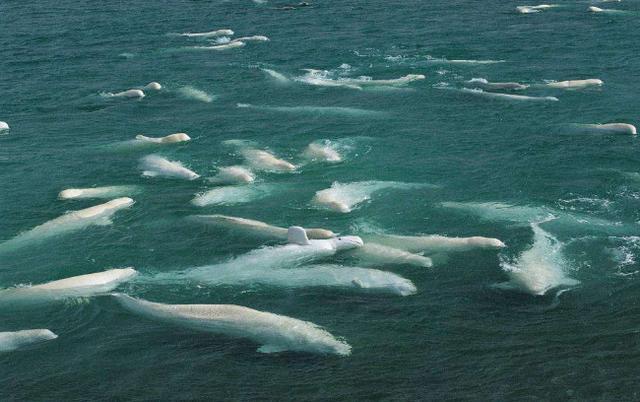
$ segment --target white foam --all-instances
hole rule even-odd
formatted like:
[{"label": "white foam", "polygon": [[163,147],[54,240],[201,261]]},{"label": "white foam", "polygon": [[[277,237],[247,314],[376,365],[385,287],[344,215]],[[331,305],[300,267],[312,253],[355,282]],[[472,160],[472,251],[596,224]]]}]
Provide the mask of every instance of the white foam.
[{"label": "white foam", "polygon": [[6,352],[11,351],[33,344],[55,339],[59,336],[47,329],[32,329],[30,330],[24,330],[12,332],[0,332],[0,352]]},{"label": "white foam", "polygon": [[184,179],[189,180],[193,180],[201,177],[196,173],[183,166],[180,162],[174,161],[170,161],[158,155],[149,155],[140,159],[140,164],[143,171],[143,176],[152,177],[163,177]]},{"label": "white foam", "polygon": [[424,185],[389,181],[364,181],[360,182],[344,183],[334,182],[330,188],[318,191],[313,198],[312,203],[320,207],[343,213],[349,213],[360,204],[370,199],[373,194],[379,191],[387,189],[398,189],[403,190],[424,187]]},{"label": "white foam", "polygon": [[215,98],[215,97],[202,90],[196,88],[191,86],[185,86],[178,89],[177,92],[180,96],[186,99],[196,100],[207,103],[211,103]]},{"label": "white foam", "polygon": [[8,124],[9,123],[3,122],[5,121],[0,121],[0,132],[2,131],[9,130],[10,128]]},{"label": "white foam", "polygon": [[373,79],[372,77],[366,76],[355,78],[342,77],[334,78],[330,71],[324,70],[306,69],[307,74],[295,78],[296,81],[315,86],[340,87],[344,87],[354,89],[361,89],[366,86],[385,86],[389,87],[398,86],[404,86],[412,82],[425,79],[425,76],[421,74],[409,74],[400,78],[390,79]]},{"label": "white foam", "polygon": [[130,207],[134,202],[131,198],[123,197],[115,199],[103,204],[80,210],[71,212],[49,221],[30,230],[22,233],[12,239],[0,244],[0,250],[16,249],[30,244],[39,241],[45,240],[52,237],[81,230],[92,225],[107,225],[111,224],[110,217],[116,212],[122,209]]},{"label": "white foam", "polygon": [[534,242],[531,248],[525,251],[513,262],[507,262],[504,258],[500,265],[510,278],[509,282],[500,286],[519,290],[534,295],[543,295],[550,290],[563,286],[574,286],[578,284],[577,280],[567,277],[564,271],[566,264],[562,251],[562,244],[548,233],[543,230],[536,224],[532,224],[531,227],[534,233]]},{"label": "white foam", "polygon": [[140,190],[139,186],[127,185],[121,186],[108,186],[89,188],[77,188],[67,189],[60,192],[58,197],[61,199],[76,199],[99,198],[111,198],[121,196],[130,196],[138,193]]},{"label": "white foam", "polygon": [[78,297],[88,297],[106,293],[112,291],[118,286],[134,277],[138,273],[132,268],[125,268],[121,269],[113,269],[101,272],[77,276],[54,281],[43,284],[31,286],[13,288],[0,291],[0,302],[22,302],[26,303],[35,302],[43,302]]},{"label": "white foam", "polygon": [[257,351],[264,353],[273,353],[285,351],[292,351],[325,354],[350,355],[351,347],[345,342],[337,339],[328,332],[313,323],[299,320],[294,318],[256,310],[241,306],[231,305],[174,305],[155,303],[139,299],[135,299],[125,295],[114,295],[120,304],[132,312],[148,318],[201,331],[223,334],[229,336],[249,339],[262,345]]},{"label": "white foam", "polygon": [[198,195],[191,201],[193,205],[202,207],[209,205],[235,205],[255,201],[269,196],[273,189],[273,185],[261,184],[256,184],[252,185],[224,186],[215,188]]},{"label": "white foam", "polygon": [[516,9],[519,13],[527,14],[528,13],[535,13],[540,12],[547,9],[559,7],[559,5],[555,5],[543,4],[542,5],[530,6],[517,6]]},{"label": "white foam", "polygon": [[329,141],[325,141],[323,142],[314,142],[308,145],[306,149],[302,152],[302,157],[310,161],[319,161],[333,163],[337,163],[342,161],[342,157],[339,152],[334,145]]}]

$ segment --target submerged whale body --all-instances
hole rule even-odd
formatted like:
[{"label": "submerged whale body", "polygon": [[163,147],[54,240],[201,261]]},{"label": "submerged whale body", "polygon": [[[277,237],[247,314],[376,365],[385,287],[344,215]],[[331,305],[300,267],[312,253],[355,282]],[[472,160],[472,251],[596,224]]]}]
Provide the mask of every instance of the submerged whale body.
[{"label": "submerged whale body", "polygon": [[[288,229],[271,225],[264,222],[248,219],[222,215],[196,215],[191,217],[193,220],[219,227],[241,230],[253,234],[283,240],[288,240]],[[328,239],[336,236],[331,230],[316,228],[304,228],[308,238],[313,239]]]},{"label": "submerged whale body", "polygon": [[135,138],[136,140],[155,144],[166,144],[184,142],[192,140],[186,133],[176,133],[161,137],[156,138],[152,137],[148,137],[143,135],[137,135]]},{"label": "submerged whale body", "polygon": [[433,262],[431,258],[418,254],[413,253],[399,248],[396,248],[385,245],[367,242],[362,247],[357,249],[353,254],[361,261],[371,264],[404,264],[427,268],[433,266]]},{"label": "submerged whale body", "polygon": [[125,268],[121,269],[113,269],[96,273],[77,276],[54,281],[43,284],[24,287],[12,288],[0,291],[0,303],[5,302],[39,302],[64,299],[75,297],[87,297],[105,293],[113,290],[122,283],[127,281],[136,275],[137,271],[132,268]]},{"label": "submerged whale body", "polygon": [[473,89],[463,88],[458,91],[488,98],[507,100],[526,101],[556,101],[560,100],[556,97],[550,96],[541,96],[543,97],[521,95],[500,93],[496,92],[490,92],[484,91],[480,89]]},{"label": "submerged whale body", "polygon": [[141,98],[145,97],[145,95],[143,91],[139,89],[130,89],[128,90],[116,93],[108,93],[107,95],[111,97],[124,98]]},{"label": "submerged whale body", "polygon": [[437,235],[413,236],[406,236],[383,234],[372,234],[364,236],[365,238],[377,243],[414,253],[419,252],[432,253],[455,252],[469,251],[475,249],[500,249],[506,247],[504,243],[498,239],[478,236],[470,237],[449,237]]},{"label": "submerged whale body", "polygon": [[250,185],[237,185],[221,186],[197,195],[191,201],[192,204],[200,207],[210,205],[232,205],[250,202],[259,199],[269,196],[275,187],[269,184],[252,184]]},{"label": "submerged whale body", "polygon": [[191,49],[208,50],[214,50],[218,51],[230,49],[237,48],[245,46],[245,42],[238,41],[234,41],[226,44],[217,45],[213,46],[193,46],[189,48]]},{"label": "submerged whale body", "polygon": [[103,204],[80,210],[71,212],[49,221],[30,230],[22,233],[0,245],[0,251],[20,248],[33,242],[45,240],[52,237],[80,230],[91,225],[106,225],[111,224],[110,217],[119,210],[130,207],[134,202],[131,198],[125,197],[115,199]]},{"label": "submerged whale body", "polygon": [[474,78],[466,82],[467,83],[479,88],[486,90],[498,90],[502,89],[509,90],[520,90],[528,88],[528,85],[521,84],[516,82],[490,82],[483,78]]},{"label": "submerged whale body", "polygon": [[503,269],[510,278],[509,282],[497,285],[502,288],[516,290],[538,296],[542,296],[551,290],[563,286],[575,286],[580,282],[566,276],[564,271],[566,263],[562,254],[562,246],[560,242],[542,229],[536,224],[530,224],[534,234],[534,242],[531,248],[519,255],[515,261],[511,263],[503,260],[501,264]]},{"label": "submerged whale body", "polygon": [[29,330],[24,330],[12,332],[0,332],[0,352],[6,352],[15,350],[33,344],[55,339],[59,336],[47,329],[31,329]]},{"label": "submerged whale body", "polygon": [[60,192],[58,196],[59,198],[64,200],[71,199],[104,198],[110,198],[119,196],[132,195],[138,192],[139,190],[137,186],[123,185],[121,186],[110,186],[87,188],[76,188],[66,189]]},{"label": "submerged whale body", "polygon": [[152,177],[161,177],[176,178],[190,180],[194,180],[200,177],[198,174],[183,166],[180,162],[170,161],[158,155],[149,155],[144,157],[140,160],[143,171],[143,176]]},{"label": "submerged whale body", "polygon": [[175,305],[155,303],[120,294],[114,296],[123,307],[134,313],[157,321],[201,331],[248,339],[260,344],[257,352],[266,353],[274,353],[287,351],[304,352],[323,354],[350,355],[351,347],[345,342],[337,339],[327,331],[312,323],[285,316],[260,311],[237,305]]},{"label": "submerged whale body", "polygon": [[233,31],[229,29],[218,29],[220,30],[208,31],[210,32],[192,33],[182,33],[178,35],[188,37],[194,37],[198,38],[199,37],[204,38],[220,36],[230,36],[234,35],[234,31]]},{"label": "submerged whale body", "polygon": [[387,189],[409,189],[423,187],[425,185],[388,181],[365,181],[361,182],[343,183],[334,182],[330,188],[318,191],[312,199],[312,204],[341,213],[348,213],[360,204],[370,199],[373,194],[379,191]]},{"label": "submerged whale body", "polygon": [[214,177],[208,178],[209,182],[217,184],[242,184],[251,183],[255,181],[255,175],[248,169],[242,166],[231,166],[227,167],[222,167],[218,169],[218,173]]}]

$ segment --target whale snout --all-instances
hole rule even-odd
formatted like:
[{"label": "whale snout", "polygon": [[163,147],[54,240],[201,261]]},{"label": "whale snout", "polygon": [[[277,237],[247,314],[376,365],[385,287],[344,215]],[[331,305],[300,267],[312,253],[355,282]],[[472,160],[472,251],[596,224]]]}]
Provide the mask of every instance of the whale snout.
[{"label": "whale snout", "polygon": [[363,240],[358,236],[344,236],[336,238],[336,250],[346,250],[358,248],[362,247],[364,244]]},{"label": "whale snout", "polygon": [[110,201],[107,203],[110,207],[115,208],[126,208],[134,204],[134,200],[128,197],[122,197]]}]

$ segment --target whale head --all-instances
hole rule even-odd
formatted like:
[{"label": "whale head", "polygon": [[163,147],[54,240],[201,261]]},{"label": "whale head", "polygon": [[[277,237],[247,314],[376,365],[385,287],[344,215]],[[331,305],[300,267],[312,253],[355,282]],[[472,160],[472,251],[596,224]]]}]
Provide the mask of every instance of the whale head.
[{"label": "whale head", "polygon": [[175,143],[180,142],[189,141],[192,139],[185,133],[178,133],[174,134],[168,135],[162,138],[161,142],[166,143]]},{"label": "whale head", "polygon": [[106,203],[107,206],[114,209],[121,209],[126,208],[134,204],[134,200],[128,197],[123,197],[115,199],[114,199]]},{"label": "whale head", "polygon": [[363,240],[358,236],[341,236],[330,239],[334,247],[337,251],[349,250],[359,248],[363,246],[364,244]]}]

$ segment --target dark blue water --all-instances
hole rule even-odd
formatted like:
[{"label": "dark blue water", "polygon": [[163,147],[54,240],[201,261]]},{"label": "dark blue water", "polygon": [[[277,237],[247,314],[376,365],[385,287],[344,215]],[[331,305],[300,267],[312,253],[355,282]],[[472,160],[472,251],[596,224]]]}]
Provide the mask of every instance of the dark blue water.
[{"label": "dark blue water", "polygon": [[[372,228],[390,234],[498,237],[507,249],[452,252],[430,269],[401,264],[372,266],[410,279],[419,291],[409,296],[318,286],[295,288],[260,284],[222,285],[136,281],[118,287],[120,292],[163,303],[212,303],[236,304],[314,322],[353,346],[349,357],[303,353],[260,354],[251,340],[193,331],[132,315],[108,296],[72,300],[31,308],[0,308],[0,331],[48,327],[60,338],[0,355],[0,400],[130,400],[204,399],[221,400],[438,400],[637,399],[638,315],[640,232],[639,145],[636,136],[589,132],[575,124],[622,122],[639,124],[640,64],[639,1],[593,4],[627,13],[588,13],[589,2],[561,2],[559,7],[527,15],[515,13],[516,2],[434,1],[318,1],[301,10],[278,10],[284,3],[177,1],[156,2],[0,1],[0,118],[12,127],[0,135],[0,240],[4,241],[65,213],[99,204],[107,200],[57,200],[58,193],[65,188],[117,185],[140,186],[133,207],[114,214],[111,225],[93,226],[0,253],[0,287],[43,282],[130,265],[146,276],[217,263],[276,242],[185,220],[192,214],[223,214],[260,220],[281,226],[325,227],[342,234],[361,234]],[[218,167],[243,163],[236,150],[222,141],[239,138],[297,164],[308,143],[326,139],[339,146],[345,160],[336,164],[311,163],[290,174],[257,173],[258,181],[271,186],[267,197],[242,204],[193,206],[193,196],[214,187],[208,182],[142,177],[138,159],[152,152],[178,161],[206,178],[215,175]],[[369,180],[430,184],[438,187],[381,190],[346,215],[311,205],[314,194],[337,181],[345,183]],[[327,70],[324,77],[391,79],[422,73],[426,79],[395,87],[356,88],[309,85],[295,80],[307,73],[301,69]],[[222,51],[188,49],[208,41],[167,34],[204,31],[232,28],[236,36],[267,35],[271,40]],[[495,99],[459,90],[472,78],[531,84],[529,89],[508,94],[558,97],[558,101]],[[140,134],[157,136],[187,132],[193,141],[150,149],[131,149],[122,144]],[[543,87],[548,80],[600,78],[604,86],[570,91]],[[162,91],[148,91],[142,100],[106,96],[153,81],[162,83]],[[513,279],[512,268],[525,272],[523,282],[510,291],[494,286]],[[323,262],[359,265],[350,255],[327,259]],[[550,217],[556,217],[535,234],[530,224]],[[550,288],[542,296],[530,291],[537,280]],[[285,75],[286,81],[274,79],[265,69]],[[567,277],[580,283],[566,287]],[[501,209],[495,203],[521,207]]]}]

